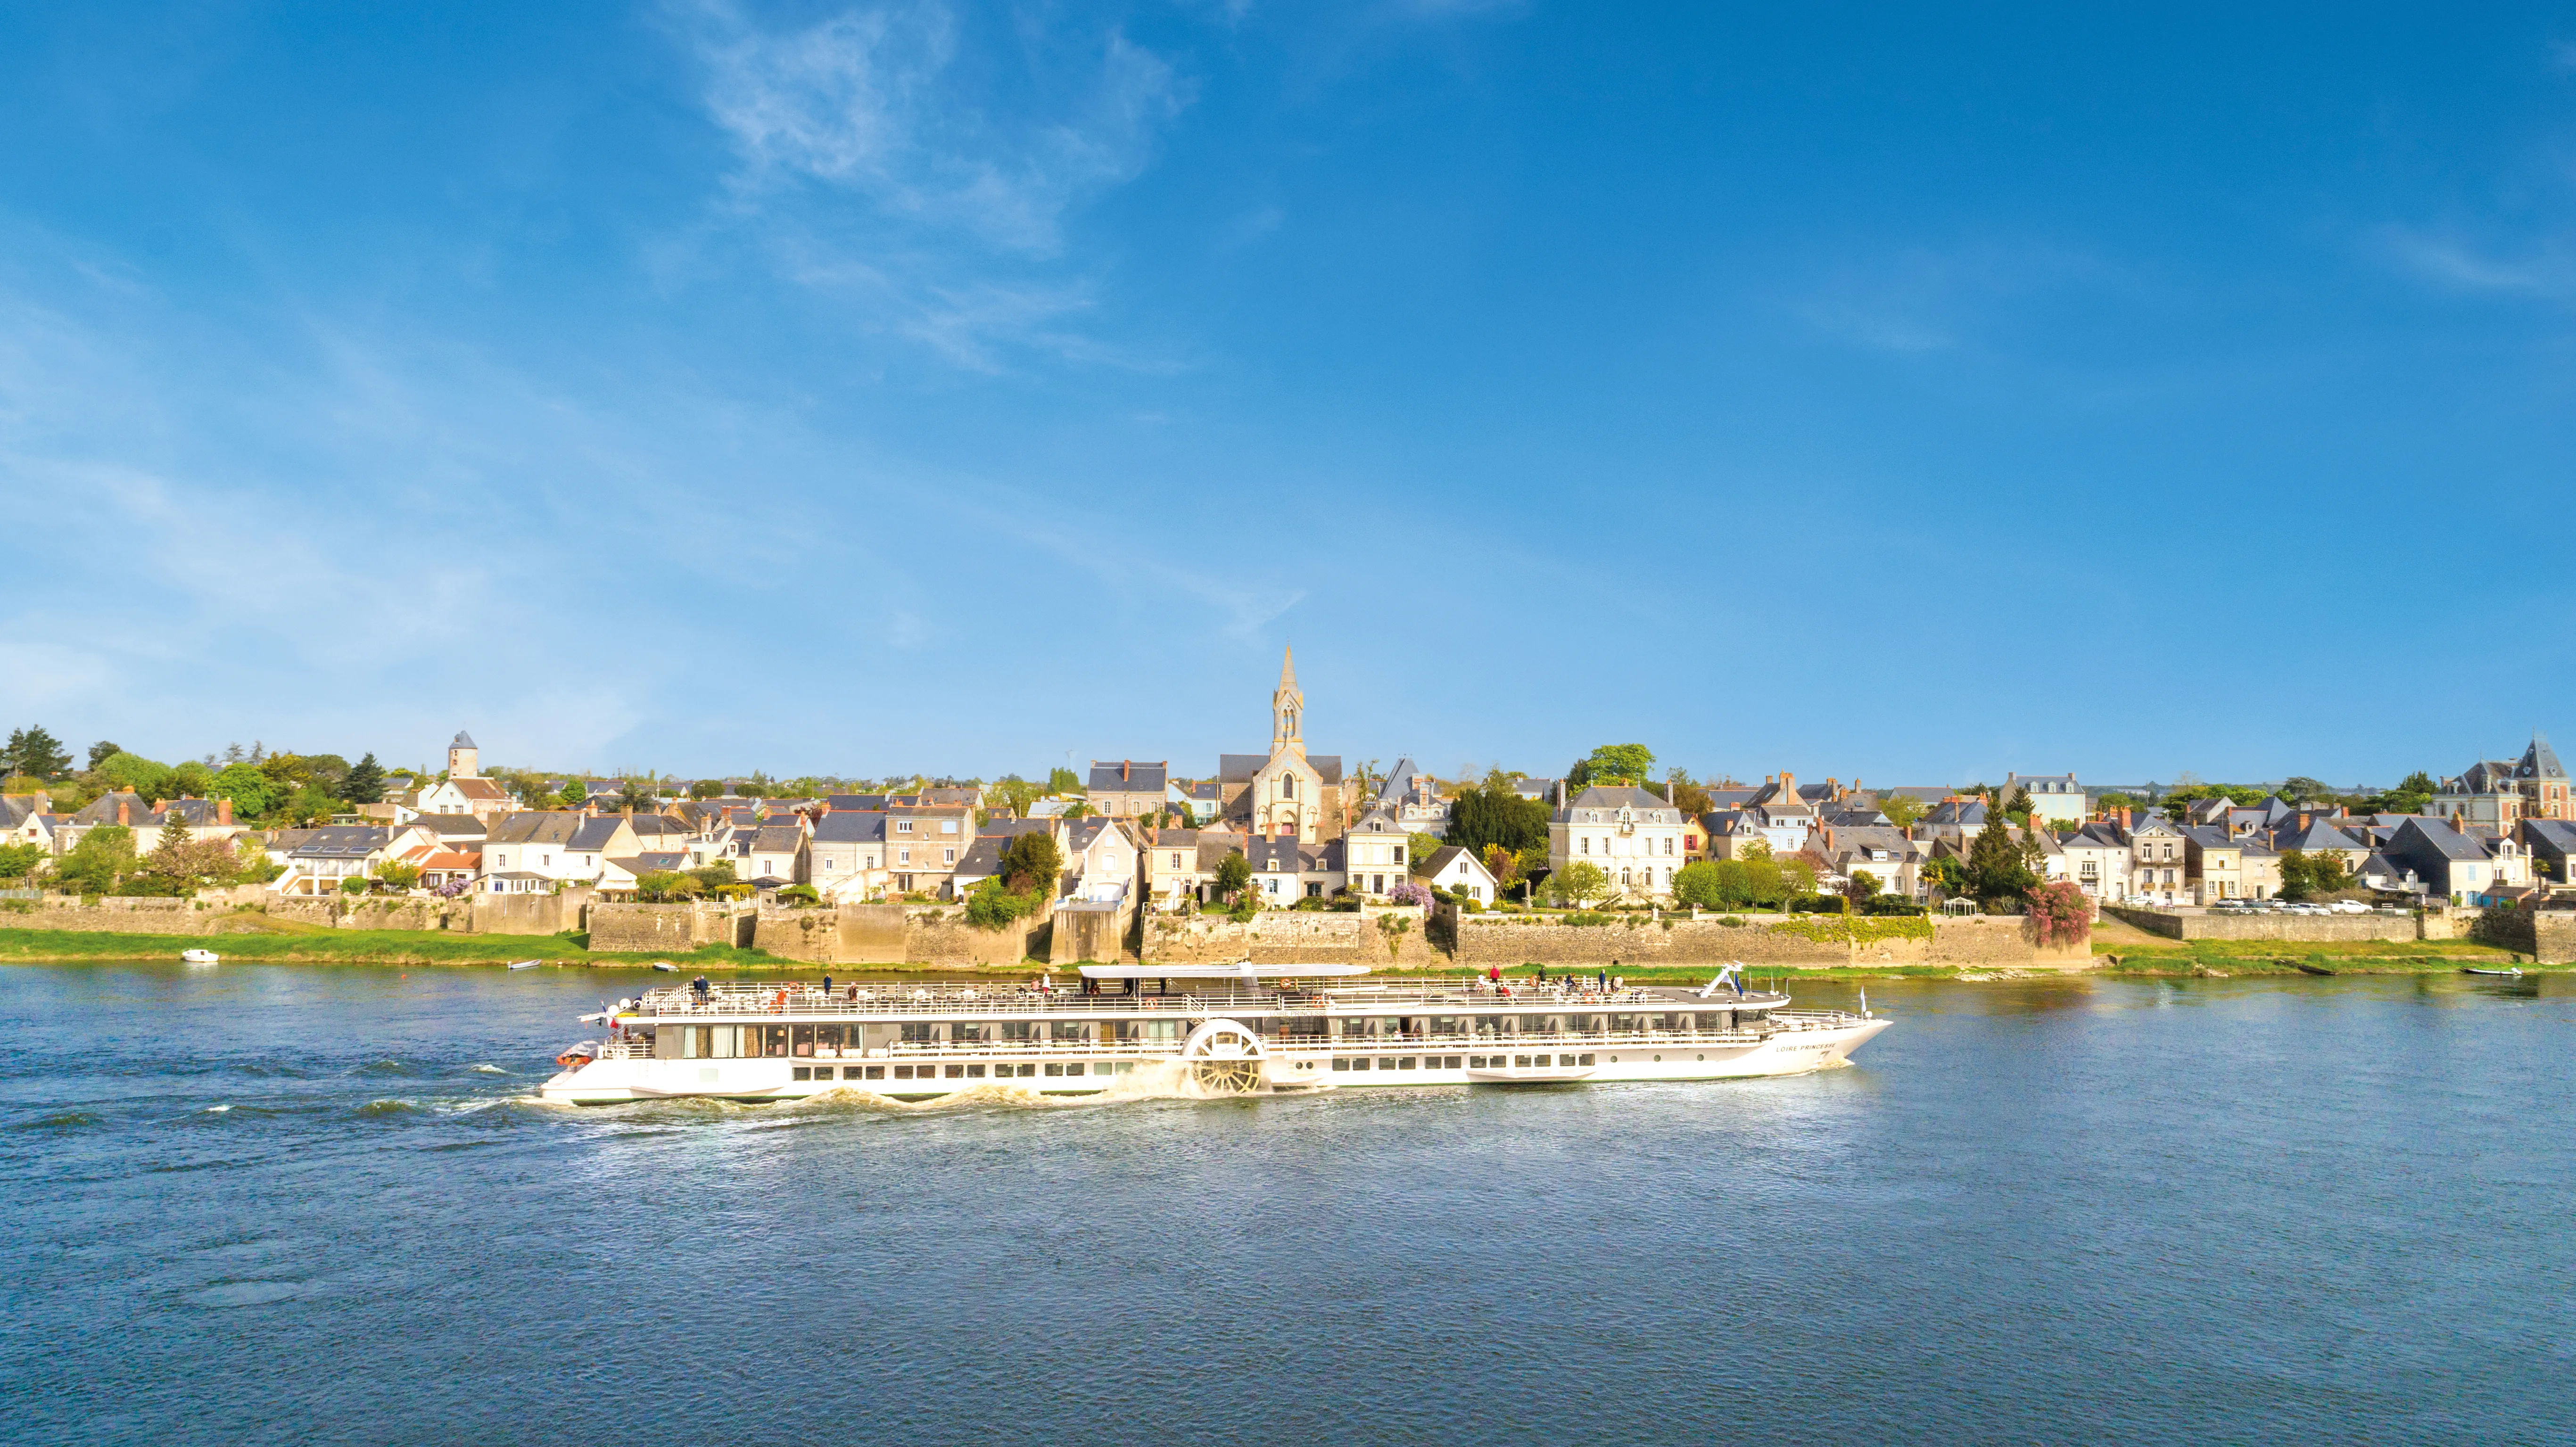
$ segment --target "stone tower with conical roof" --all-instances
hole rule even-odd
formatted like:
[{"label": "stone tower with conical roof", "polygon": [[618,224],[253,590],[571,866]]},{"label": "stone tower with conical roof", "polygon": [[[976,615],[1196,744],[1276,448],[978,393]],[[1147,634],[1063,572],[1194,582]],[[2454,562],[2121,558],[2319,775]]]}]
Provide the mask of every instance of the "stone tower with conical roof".
[{"label": "stone tower with conical roof", "polygon": [[479,765],[479,750],[466,731],[460,730],[451,743],[448,753],[448,773],[451,778],[469,778],[477,776]]}]

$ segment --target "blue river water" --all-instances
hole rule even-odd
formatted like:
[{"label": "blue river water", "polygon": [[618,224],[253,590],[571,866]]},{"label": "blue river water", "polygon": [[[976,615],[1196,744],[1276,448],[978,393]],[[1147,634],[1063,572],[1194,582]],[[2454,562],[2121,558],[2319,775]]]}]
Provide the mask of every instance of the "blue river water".
[{"label": "blue river water", "polygon": [[[643,982],[607,972],[126,963],[0,967],[0,1175],[12,1240],[0,1282],[0,1441],[106,1443],[544,1441],[860,1443],[2143,1441],[2560,1441],[2573,1439],[2576,978],[2496,985],[2462,977],[1870,984],[1871,1005],[1897,1021],[1849,1069],[1717,1085],[1390,1091],[1246,1102],[540,1106],[530,1096],[582,1012]],[[1840,984],[1803,986],[1805,1002],[1848,1003]]]}]

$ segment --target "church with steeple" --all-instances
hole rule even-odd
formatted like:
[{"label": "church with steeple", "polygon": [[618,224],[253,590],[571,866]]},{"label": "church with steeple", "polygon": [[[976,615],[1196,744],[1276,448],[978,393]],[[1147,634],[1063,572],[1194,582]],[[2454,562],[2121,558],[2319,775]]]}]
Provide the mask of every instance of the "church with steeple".
[{"label": "church with steeple", "polygon": [[1272,702],[1272,737],[1267,755],[1220,755],[1218,775],[1222,818],[1249,835],[1316,844],[1340,837],[1345,827],[1342,760],[1338,755],[1309,755],[1304,736],[1305,701],[1297,680],[1291,648],[1286,655]]}]

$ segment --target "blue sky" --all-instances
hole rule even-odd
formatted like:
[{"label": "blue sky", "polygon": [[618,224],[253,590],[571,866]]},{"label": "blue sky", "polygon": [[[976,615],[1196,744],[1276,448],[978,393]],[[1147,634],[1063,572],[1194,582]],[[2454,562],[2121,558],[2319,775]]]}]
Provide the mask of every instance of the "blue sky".
[{"label": "blue sky", "polygon": [[0,601],[0,714],[171,758],[248,740],[421,762],[462,724],[497,762],[602,769],[1001,773],[1104,754],[1198,769],[1262,743],[1281,644],[1296,644],[1317,751],[1551,771],[1597,742],[1637,740],[1693,770],[1948,782],[2072,768],[2096,779],[2313,775],[2354,783],[2507,751],[2570,715],[2569,465],[2576,413],[2576,13],[2564,8],[2173,7],[2092,18],[2055,7],[1610,7],[1532,4],[164,6],[99,3],[0,12],[0,490],[15,540]]}]

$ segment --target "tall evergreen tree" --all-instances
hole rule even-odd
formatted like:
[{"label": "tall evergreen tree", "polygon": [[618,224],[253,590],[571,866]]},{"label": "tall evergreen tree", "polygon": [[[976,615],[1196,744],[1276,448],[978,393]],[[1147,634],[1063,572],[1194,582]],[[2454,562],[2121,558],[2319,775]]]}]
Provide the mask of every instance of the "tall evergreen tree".
[{"label": "tall evergreen tree", "polygon": [[381,803],[385,790],[385,775],[372,753],[368,752],[341,780],[339,792],[341,798],[354,806]]},{"label": "tall evergreen tree", "polygon": [[55,778],[70,772],[72,760],[56,738],[40,726],[12,731],[6,746],[5,773],[45,779]]},{"label": "tall evergreen tree", "polygon": [[1980,900],[1989,902],[2018,899],[2039,882],[2024,861],[2022,850],[2011,836],[2010,827],[2002,811],[1990,808],[1984,825],[1971,846],[1967,868],[1969,890]]}]

